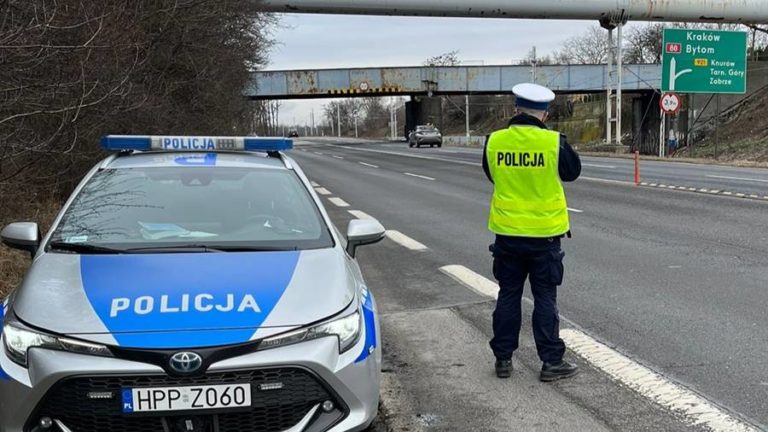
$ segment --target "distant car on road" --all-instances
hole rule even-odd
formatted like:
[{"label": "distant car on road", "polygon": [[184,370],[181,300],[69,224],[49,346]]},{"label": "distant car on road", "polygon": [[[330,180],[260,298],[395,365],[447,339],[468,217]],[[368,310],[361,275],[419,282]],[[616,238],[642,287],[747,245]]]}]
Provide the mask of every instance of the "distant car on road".
[{"label": "distant car on road", "polygon": [[431,147],[435,146],[440,147],[442,146],[442,136],[439,130],[433,126],[426,125],[417,126],[417,128],[409,134],[408,143],[409,141],[409,147],[420,147],[423,145],[428,145]]},{"label": "distant car on road", "polygon": [[294,138],[299,137],[299,135],[298,130],[294,129],[290,129],[288,133],[288,137]]}]

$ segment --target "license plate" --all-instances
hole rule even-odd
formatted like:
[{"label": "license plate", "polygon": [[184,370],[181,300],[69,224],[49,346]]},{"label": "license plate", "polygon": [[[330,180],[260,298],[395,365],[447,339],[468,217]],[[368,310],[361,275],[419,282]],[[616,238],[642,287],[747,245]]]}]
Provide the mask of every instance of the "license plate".
[{"label": "license plate", "polygon": [[134,413],[181,411],[247,407],[251,406],[251,384],[234,384],[232,385],[219,385],[149,388],[126,388],[122,390],[122,399],[123,413],[129,414]]}]

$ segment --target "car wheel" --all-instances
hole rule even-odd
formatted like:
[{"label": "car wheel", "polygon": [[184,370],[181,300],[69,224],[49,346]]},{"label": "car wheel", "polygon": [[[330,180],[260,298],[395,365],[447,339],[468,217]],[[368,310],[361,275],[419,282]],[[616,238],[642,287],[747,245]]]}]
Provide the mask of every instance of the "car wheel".
[{"label": "car wheel", "polygon": [[438,144],[437,147],[440,148],[442,147],[442,144]]}]

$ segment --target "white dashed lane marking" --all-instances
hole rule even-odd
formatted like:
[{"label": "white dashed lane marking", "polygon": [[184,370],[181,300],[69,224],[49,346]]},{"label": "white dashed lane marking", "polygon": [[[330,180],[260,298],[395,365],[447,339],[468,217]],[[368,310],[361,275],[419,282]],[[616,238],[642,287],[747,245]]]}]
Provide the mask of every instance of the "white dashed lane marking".
[{"label": "white dashed lane marking", "polygon": [[310,184],[314,187],[318,187],[320,186],[317,182],[313,181],[311,181]]},{"label": "white dashed lane marking", "polygon": [[327,189],[322,187],[316,187],[315,189],[318,194],[323,195],[329,195],[333,194]]},{"label": "white dashed lane marking", "polygon": [[616,166],[609,165],[605,165],[586,163],[582,163],[582,166],[592,167],[596,168],[615,169],[616,169]]},{"label": "white dashed lane marking", "polygon": [[356,210],[349,210],[348,212],[352,215],[358,219],[374,219],[373,217],[362,211]]},{"label": "white dashed lane marking", "polygon": [[329,201],[335,205],[342,208],[347,207],[351,206],[350,205],[342,199],[337,197],[331,197],[333,198],[329,198]]},{"label": "white dashed lane marking", "polygon": [[749,181],[755,182],[768,183],[768,179],[758,179],[754,178],[738,177],[723,176],[713,175],[706,175],[707,178],[724,179],[728,180]]},{"label": "white dashed lane marking", "polygon": [[359,162],[361,165],[373,168],[379,168],[379,166],[363,162]]},{"label": "white dashed lane marking", "polygon": [[339,156],[335,156],[335,155],[331,157],[342,160],[345,158],[340,156]]},{"label": "white dashed lane marking", "polygon": [[433,181],[436,179],[431,177],[416,174],[405,172],[404,175],[418,178],[426,180]]},{"label": "white dashed lane marking", "polygon": [[313,152],[318,155],[322,155],[325,153],[319,152]]},{"label": "white dashed lane marking", "polygon": [[584,211],[582,210],[577,209],[573,208],[568,208],[568,211],[575,213],[584,213]]},{"label": "white dashed lane marking", "polygon": [[[703,425],[716,432],[758,432],[753,427],[728,414],[704,398],[689,390],[668,380],[656,373],[603,344],[581,331],[569,328],[560,331],[560,335],[565,341],[569,349],[603,372],[647,398],[662,406],[680,415],[691,425]],[[441,271],[474,291],[492,298],[497,298],[499,288],[495,282],[461,265],[450,265],[439,268]],[[529,298],[523,297],[527,303],[533,303]]]},{"label": "white dashed lane marking", "polygon": [[427,250],[429,248],[427,246],[405,235],[398,231],[394,230],[387,230],[386,235],[389,239],[410,250],[417,251]]},{"label": "white dashed lane marking", "polygon": [[491,297],[496,298],[499,290],[498,284],[492,281],[462,265],[448,265],[440,268],[440,271],[450,276],[459,282],[479,293]]}]

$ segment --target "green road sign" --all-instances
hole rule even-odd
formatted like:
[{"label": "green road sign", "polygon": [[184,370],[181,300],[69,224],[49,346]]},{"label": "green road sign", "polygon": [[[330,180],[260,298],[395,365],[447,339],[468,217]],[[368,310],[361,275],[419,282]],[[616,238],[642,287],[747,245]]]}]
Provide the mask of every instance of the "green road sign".
[{"label": "green road sign", "polygon": [[746,81],[747,33],[731,31],[675,29],[664,29],[663,51],[662,92],[672,91],[679,93],[719,93],[742,94],[746,93]]}]

